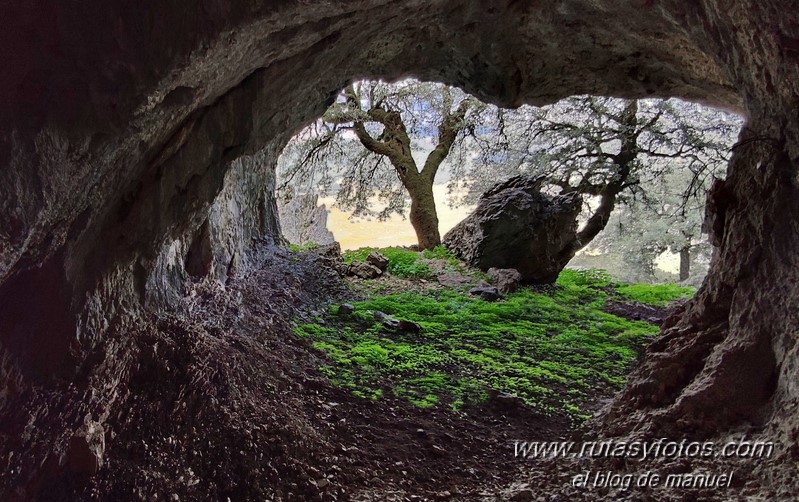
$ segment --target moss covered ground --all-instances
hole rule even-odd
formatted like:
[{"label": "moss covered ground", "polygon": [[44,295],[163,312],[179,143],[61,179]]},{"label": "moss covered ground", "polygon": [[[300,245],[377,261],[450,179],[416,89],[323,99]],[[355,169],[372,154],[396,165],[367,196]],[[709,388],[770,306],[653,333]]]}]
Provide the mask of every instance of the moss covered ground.
[{"label": "moss covered ground", "polygon": [[[563,271],[555,285],[523,288],[493,303],[469,296],[465,290],[434,289],[373,296],[355,304],[352,315],[338,316],[338,305],[331,305],[328,314],[312,323],[299,324],[294,333],[311,341],[314,347],[324,353],[328,362],[320,369],[334,384],[350,389],[355,395],[376,400],[389,393],[423,407],[447,406],[455,413],[467,411],[469,406],[483,403],[498,393],[514,395],[537,413],[567,415],[577,426],[589,416],[592,402],[619,389],[643,345],[660,331],[657,326],[644,322],[627,320],[604,312],[601,307],[611,298],[659,306],[694,293],[689,287],[615,284],[602,271]],[[397,248],[379,250],[390,259],[388,272],[404,278],[432,278],[433,272],[425,260],[434,258],[462,268],[443,248],[424,254]],[[375,310],[421,325],[421,332],[405,333],[390,329],[374,319]],[[372,249],[346,253],[345,261],[364,258]]]}]

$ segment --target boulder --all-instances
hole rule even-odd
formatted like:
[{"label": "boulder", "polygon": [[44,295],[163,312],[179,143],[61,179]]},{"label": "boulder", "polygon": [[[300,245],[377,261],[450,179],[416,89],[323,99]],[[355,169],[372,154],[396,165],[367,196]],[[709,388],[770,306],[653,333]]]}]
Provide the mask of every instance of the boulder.
[{"label": "boulder", "polygon": [[534,283],[553,283],[559,273],[572,257],[577,234],[577,217],[582,207],[582,198],[576,194],[552,196],[540,192],[544,179],[525,176],[518,176],[491,188],[481,197],[474,212],[445,235],[443,240],[446,248],[471,265],[486,271],[492,268],[514,268],[520,273],[523,281]]},{"label": "boulder", "polygon": [[515,292],[518,288],[522,278],[521,274],[515,269],[505,269],[493,267],[489,269],[487,273],[491,279],[492,282],[499,292],[503,294],[507,294]]}]

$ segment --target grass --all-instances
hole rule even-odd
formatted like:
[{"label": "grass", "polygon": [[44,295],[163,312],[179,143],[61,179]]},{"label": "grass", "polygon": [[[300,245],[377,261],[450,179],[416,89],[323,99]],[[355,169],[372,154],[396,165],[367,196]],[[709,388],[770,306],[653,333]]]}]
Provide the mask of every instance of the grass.
[{"label": "grass", "polygon": [[311,242],[301,245],[293,244],[289,244],[289,249],[293,252],[305,252],[312,251],[319,248],[320,246],[319,244]]},{"label": "grass", "polygon": [[431,279],[435,277],[435,273],[424,259],[438,259],[446,261],[449,266],[455,268],[459,267],[459,259],[450,253],[442,245],[430,250],[426,250],[422,253],[396,247],[379,249],[373,248],[362,248],[352,251],[347,251],[342,254],[345,263],[351,263],[356,260],[364,260],[372,252],[379,252],[386,256],[389,260],[387,272],[397,277],[411,279]]},{"label": "grass", "polygon": [[674,284],[667,284],[655,286],[640,283],[638,284],[614,284],[614,288],[623,299],[632,302],[637,302],[659,307],[664,306],[676,299],[684,299],[692,297],[697,289],[690,287],[681,287]]},{"label": "grass", "polygon": [[[314,347],[326,354],[329,361],[321,370],[336,384],[348,388],[358,396],[377,399],[390,392],[421,407],[448,406],[455,412],[487,400],[491,392],[502,392],[517,396],[530,407],[543,414],[565,414],[578,424],[588,417],[587,405],[595,395],[613,392],[622,386],[640,348],[647,338],[657,334],[658,328],[647,323],[630,321],[606,313],[600,310],[609,297],[617,295],[643,302],[659,304],[688,295],[688,290],[671,286],[622,285],[614,283],[601,271],[562,271],[556,286],[535,289],[525,288],[506,296],[503,302],[489,303],[452,290],[435,290],[376,296],[366,301],[354,303],[355,312],[345,319],[335,315],[335,306],[321,323],[298,325],[295,334],[312,341]],[[423,275],[418,253],[394,248],[380,251],[395,262],[395,274],[417,277]],[[374,320],[375,310],[421,324],[421,333],[396,333]],[[347,253],[345,260],[364,259],[371,249]]]}]

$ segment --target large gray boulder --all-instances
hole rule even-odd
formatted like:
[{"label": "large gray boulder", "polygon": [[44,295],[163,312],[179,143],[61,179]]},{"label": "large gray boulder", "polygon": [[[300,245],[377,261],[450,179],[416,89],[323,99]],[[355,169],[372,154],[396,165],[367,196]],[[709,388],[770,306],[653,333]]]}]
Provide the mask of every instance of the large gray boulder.
[{"label": "large gray boulder", "polygon": [[577,237],[577,218],[583,201],[578,194],[552,196],[540,192],[544,179],[525,176],[518,176],[493,187],[482,196],[474,212],[444,236],[444,245],[452,252],[471,265],[486,271],[491,268],[518,269],[524,282],[541,283],[553,282],[574,253],[574,244]]}]

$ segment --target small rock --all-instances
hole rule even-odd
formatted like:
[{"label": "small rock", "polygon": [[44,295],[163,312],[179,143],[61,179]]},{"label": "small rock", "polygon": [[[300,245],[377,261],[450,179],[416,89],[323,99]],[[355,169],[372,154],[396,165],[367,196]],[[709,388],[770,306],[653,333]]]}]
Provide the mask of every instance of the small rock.
[{"label": "small rock", "polygon": [[496,287],[477,287],[469,289],[469,294],[474,296],[478,296],[483,300],[491,302],[496,301],[501,298],[501,297]]},{"label": "small rock", "polygon": [[404,320],[400,320],[398,326],[398,330],[403,332],[410,333],[420,333],[422,329],[420,324],[410,321]]},{"label": "small rock", "polygon": [[378,268],[381,272],[385,272],[389,263],[389,259],[384,255],[380,253],[376,252],[372,252],[366,257],[366,262]]},{"label": "small rock", "polygon": [[380,311],[375,311],[374,314],[375,320],[379,321],[385,326],[391,329],[398,329],[400,322],[392,317]]},{"label": "small rock", "polygon": [[362,279],[372,279],[378,277],[384,273],[372,264],[360,261],[355,261],[347,268],[347,275],[356,276]]},{"label": "small rock", "polygon": [[492,267],[487,272],[493,283],[500,293],[505,294],[509,294],[515,292],[518,288],[522,278],[521,274],[516,269],[508,268],[498,268]]},{"label": "small rock", "polygon": [[490,395],[490,402],[498,408],[503,409],[511,409],[523,407],[524,403],[522,399],[514,395],[509,394],[505,393],[498,393],[495,395]]},{"label": "small rock", "polygon": [[343,317],[347,317],[353,313],[354,311],[354,306],[350,304],[346,303],[345,304],[341,304],[338,308],[337,312],[339,316]]},{"label": "small rock", "polygon": [[341,245],[337,242],[333,242],[328,244],[322,244],[313,250],[313,253],[322,256],[330,258],[339,258],[341,255]]},{"label": "small rock", "polygon": [[326,478],[322,478],[316,481],[316,483],[318,488],[323,489],[330,485],[330,481]]}]

